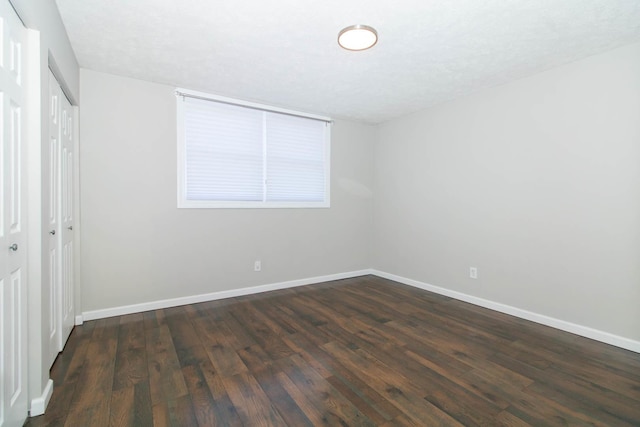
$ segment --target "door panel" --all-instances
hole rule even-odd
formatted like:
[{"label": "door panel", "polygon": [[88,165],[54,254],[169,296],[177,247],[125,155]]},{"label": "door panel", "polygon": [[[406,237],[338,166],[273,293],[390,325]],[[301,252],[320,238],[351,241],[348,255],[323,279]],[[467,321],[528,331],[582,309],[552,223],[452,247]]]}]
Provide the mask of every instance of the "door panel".
[{"label": "door panel", "polygon": [[74,305],[74,300],[73,229],[74,222],[73,213],[74,181],[74,160],[73,156],[74,144],[74,138],[73,109],[66,97],[61,95],[61,131],[60,142],[61,146],[60,159],[60,204],[61,240],[61,277],[59,307],[61,311],[60,334],[59,350],[61,351],[74,325],[75,316]]},{"label": "door panel", "polygon": [[25,226],[26,220],[25,199],[26,173],[26,148],[23,143],[26,123],[24,115],[25,90],[22,86],[25,67],[23,55],[25,47],[26,31],[7,0],[0,0],[0,120],[0,198],[2,205],[0,217],[0,379],[0,427],[22,426],[27,414],[27,403],[26,376],[27,308],[26,267],[27,259]]},{"label": "door panel", "polygon": [[60,350],[60,342],[61,338],[60,329],[60,264],[60,235],[59,212],[60,208],[59,175],[61,119],[60,107],[61,91],[58,83],[50,70],[49,75],[49,103],[51,110],[49,116],[49,143],[48,158],[45,163],[48,169],[44,174],[48,179],[49,194],[48,203],[48,257],[48,293],[49,300],[48,357],[49,367],[53,364]]},{"label": "door panel", "polygon": [[10,200],[9,204],[10,208],[10,214],[9,235],[21,232],[22,221],[21,210],[22,210],[21,197],[22,194],[21,189],[22,166],[21,161],[21,133],[20,107],[14,103],[14,99],[9,102],[9,118],[10,123],[9,148],[10,155],[9,162]]}]

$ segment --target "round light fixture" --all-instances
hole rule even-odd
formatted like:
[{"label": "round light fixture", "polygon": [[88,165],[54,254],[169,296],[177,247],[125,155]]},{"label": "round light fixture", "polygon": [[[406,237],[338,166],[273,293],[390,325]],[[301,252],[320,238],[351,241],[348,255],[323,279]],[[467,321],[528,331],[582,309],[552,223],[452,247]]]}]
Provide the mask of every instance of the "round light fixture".
[{"label": "round light fixture", "polygon": [[369,49],[377,43],[378,37],[376,30],[370,26],[364,25],[352,25],[341,30],[338,35],[338,42],[341,47],[348,50],[357,51]]}]

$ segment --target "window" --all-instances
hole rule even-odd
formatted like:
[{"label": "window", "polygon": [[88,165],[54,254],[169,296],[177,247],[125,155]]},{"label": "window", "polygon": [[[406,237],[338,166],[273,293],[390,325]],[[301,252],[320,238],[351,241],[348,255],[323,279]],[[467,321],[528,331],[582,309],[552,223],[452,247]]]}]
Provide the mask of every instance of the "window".
[{"label": "window", "polygon": [[224,208],[329,207],[329,185],[330,119],[214,96],[179,89],[177,93],[178,135],[178,208]]}]

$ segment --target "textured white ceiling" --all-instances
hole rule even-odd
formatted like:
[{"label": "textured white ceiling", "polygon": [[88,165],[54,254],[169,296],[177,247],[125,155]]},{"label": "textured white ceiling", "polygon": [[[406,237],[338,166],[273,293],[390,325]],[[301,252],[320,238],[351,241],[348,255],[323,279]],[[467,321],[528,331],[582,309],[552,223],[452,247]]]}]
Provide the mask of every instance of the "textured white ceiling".
[{"label": "textured white ceiling", "polygon": [[[241,0],[56,0],[80,65],[89,69],[336,117],[376,123],[426,108],[482,88],[496,85],[622,45],[640,40],[640,0]],[[351,52],[341,49],[336,42],[338,31],[351,24],[366,24],[375,27],[379,34],[379,43],[369,51]]]}]

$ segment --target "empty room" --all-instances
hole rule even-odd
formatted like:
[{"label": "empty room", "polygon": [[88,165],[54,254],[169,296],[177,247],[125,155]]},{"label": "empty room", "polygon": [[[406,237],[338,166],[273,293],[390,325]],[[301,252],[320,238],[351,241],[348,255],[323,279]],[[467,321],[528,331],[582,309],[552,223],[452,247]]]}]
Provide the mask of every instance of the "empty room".
[{"label": "empty room", "polygon": [[640,2],[636,0],[397,1],[0,0],[0,243],[0,427],[43,426],[640,426]]}]

